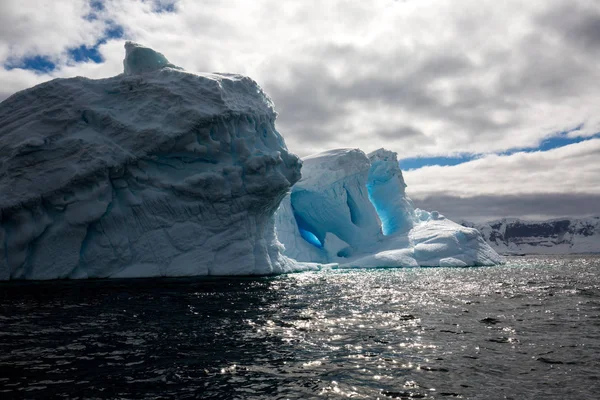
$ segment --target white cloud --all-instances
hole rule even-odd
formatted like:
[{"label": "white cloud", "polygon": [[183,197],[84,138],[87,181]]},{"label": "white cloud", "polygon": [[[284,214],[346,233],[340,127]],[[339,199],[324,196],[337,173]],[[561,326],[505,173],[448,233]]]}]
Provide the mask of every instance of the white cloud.
[{"label": "white cloud", "polygon": [[[470,215],[476,215],[483,219],[504,216],[533,216],[532,208],[538,205],[537,215],[548,216],[562,216],[559,212],[582,215],[600,214],[600,139],[592,139],[544,152],[518,153],[506,156],[490,155],[468,162],[453,166],[431,166],[403,172],[407,185],[407,194],[420,206],[440,209],[459,218],[466,218]],[[581,199],[585,199],[585,207],[567,209],[570,202],[575,207]],[[557,207],[548,205],[548,199],[558,202],[567,203]],[[510,203],[510,207],[502,205],[502,212],[494,209],[505,203]],[[470,207],[466,210],[459,206],[460,202]]]},{"label": "white cloud", "polygon": [[453,166],[430,166],[403,172],[408,186],[407,191],[409,195],[415,198],[438,195],[469,196],[481,195],[522,194],[555,192],[570,193],[582,192],[600,194],[600,139],[592,139],[543,152],[521,152],[510,155],[488,155],[469,162]]},{"label": "white cloud", "polygon": [[87,18],[93,10],[88,0],[48,0],[44,1],[22,0],[1,0],[0,5],[0,54],[4,62],[22,57],[41,55],[56,60],[60,59],[67,47],[77,47],[81,45],[94,45],[105,29],[104,22],[99,19]]}]

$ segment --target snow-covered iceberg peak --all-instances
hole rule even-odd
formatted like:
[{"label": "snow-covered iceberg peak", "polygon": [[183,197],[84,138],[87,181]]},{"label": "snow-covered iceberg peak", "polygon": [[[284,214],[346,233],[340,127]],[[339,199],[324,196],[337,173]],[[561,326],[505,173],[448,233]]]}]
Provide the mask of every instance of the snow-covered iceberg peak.
[{"label": "snow-covered iceberg peak", "polygon": [[52,279],[59,278],[274,274],[295,270],[299,265],[281,254],[281,246],[275,237],[273,215],[281,200],[300,177],[301,162],[286,147],[274,124],[276,117],[272,102],[256,82],[247,77],[230,74],[193,74],[175,68],[160,53],[128,42],[125,63],[126,73],[107,79],[94,80],[84,78],[56,79],[15,94],[0,104],[0,279]]},{"label": "snow-covered iceberg peak", "polygon": [[336,149],[304,158],[303,177],[283,201],[276,215],[277,238],[285,245],[285,254],[298,260],[325,263],[336,263],[341,267],[371,267],[492,265],[501,262],[501,258],[486,244],[477,230],[463,227],[448,220],[438,213],[415,209],[404,191],[406,186],[399,167],[396,153],[383,149],[378,150],[368,155],[357,149]]},{"label": "snow-covered iceberg peak", "polygon": [[124,73],[128,75],[138,74],[155,71],[167,67],[181,70],[182,68],[176,66],[170,63],[164,55],[152,49],[131,41],[125,42],[126,55],[123,62],[124,66]]}]

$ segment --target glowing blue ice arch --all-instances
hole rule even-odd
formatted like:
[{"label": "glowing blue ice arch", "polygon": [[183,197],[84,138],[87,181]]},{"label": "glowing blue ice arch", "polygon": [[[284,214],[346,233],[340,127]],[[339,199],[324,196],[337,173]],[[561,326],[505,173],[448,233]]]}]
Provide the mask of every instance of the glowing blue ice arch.
[{"label": "glowing blue ice arch", "polygon": [[293,213],[300,234],[302,238],[312,245],[318,248],[324,248],[324,240],[320,240],[314,232],[314,229],[306,221],[301,215],[294,210],[292,205]]}]

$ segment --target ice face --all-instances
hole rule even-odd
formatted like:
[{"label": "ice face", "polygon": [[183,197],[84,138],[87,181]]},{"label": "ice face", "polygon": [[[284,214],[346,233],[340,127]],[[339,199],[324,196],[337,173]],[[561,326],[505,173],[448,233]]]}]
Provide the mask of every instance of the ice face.
[{"label": "ice face", "polygon": [[278,237],[285,247],[285,254],[298,260],[325,263],[335,263],[341,268],[445,266],[493,265],[503,261],[485,242],[477,230],[463,227],[448,220],[438,213],[416,209],[405,193],[405,184],[397,160],[397,154],[381,149],[367,155],[357,149],[336,149],[305,158],[301,180],[293,187],[290,195],[286,196],[276,214],[276,228]]},{"label": "ice face", "polygon": [[403,233],[408,231],[413,227],[415,220],[415,213],[413,204],[405,194],[406,185],[403,178],[398,162],[396,153],[384,149],[380,149],[369,154],[371,165],[369,172],[367,187],[370,199],[374,206],[381,221],[384,235],[390,235],[396,233]]},{"label": "ice face", "polygon": [[0,105],[0,279],[52,279],[59,278],[274,274],[296,270],[302,267],[281,254],[281,245],[275,237],[273,215],[283,197],[300,176],[301,162],[286,147],[274,124],[276,116],[271,101],[253,80],[239,75],[192,74],[171,67],[163,56],[149,49],[128,44],[126,74],[107,79],[93,80],[83,78],[57,79],[15,94]]}]

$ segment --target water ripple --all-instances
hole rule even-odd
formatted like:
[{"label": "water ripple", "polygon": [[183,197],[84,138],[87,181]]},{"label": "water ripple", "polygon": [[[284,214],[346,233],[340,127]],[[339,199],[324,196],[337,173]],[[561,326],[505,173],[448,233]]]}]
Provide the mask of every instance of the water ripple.
[{"label": "water ripple", "polygon": [[597,257],[533,257],[512,259],[506,266],[492,268],[323,271],[260,279],[188,279],[0,284],[0,398],[213,398],[242,399],[265,398],[496,399],[501,398],[594,399],[600,391],[600,263]]}]

